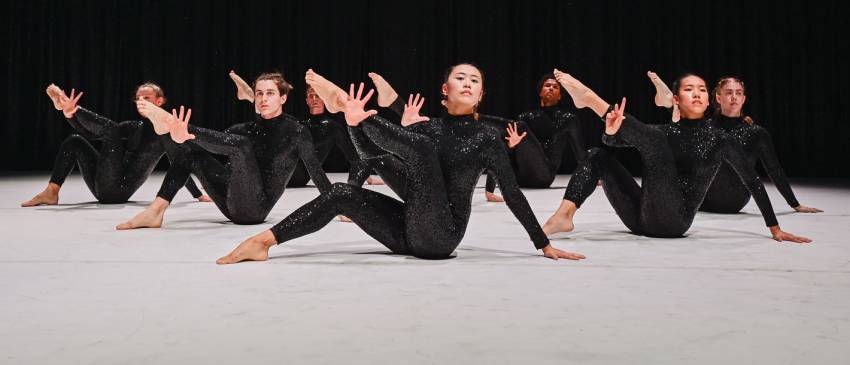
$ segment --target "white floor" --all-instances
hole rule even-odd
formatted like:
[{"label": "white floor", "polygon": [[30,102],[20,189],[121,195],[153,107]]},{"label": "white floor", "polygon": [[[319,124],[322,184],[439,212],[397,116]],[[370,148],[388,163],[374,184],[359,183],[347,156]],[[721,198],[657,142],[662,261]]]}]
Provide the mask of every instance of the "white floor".
[{"label": "white floor", "polygon": [[[454,260],[428,261],[392,255],[352,224],[334,222],[317,233],[272,249],[270,261],[217,267],[213,262],[243,239],[266,228],[318,194],[314,187],[287,190],[266,224],[248,227],[229,224],[212,204],[196,202],[183,190],[167,214],[165,228],[117,232],[114,225],[136,214],[153,197],[163,177],[158,173],[125,205],[98,205],[76,174],[65,183],[59,206],[20,209],[19,204],[43,188],[47,176],[0,177],[0,221],[2,225],[0,276],[0,364],[159,364],[290,363],[581,364],[850,364],[850,228],[850,181],[795,183],[795,192],[802,203],[827,210],[818,215],[793,213],[772,186],[767,186],[783,229],[814,239],[811,245],[772,242],[754,203],[737,215],[699,214],[686,239],[654,239],[628,234],[599,190],[588,200],[576,218],[577,231],[552,241],[557,247],[587,254],[585,262],[553,261],[541,257],[505,205],[484,202],[482,188],[475,195],[471,224]],[[553,189],[524,191],[542,222],[558,205],[569,176],[560,176]],[[343,174],[331,174],[334,181],[342,181]]]}]

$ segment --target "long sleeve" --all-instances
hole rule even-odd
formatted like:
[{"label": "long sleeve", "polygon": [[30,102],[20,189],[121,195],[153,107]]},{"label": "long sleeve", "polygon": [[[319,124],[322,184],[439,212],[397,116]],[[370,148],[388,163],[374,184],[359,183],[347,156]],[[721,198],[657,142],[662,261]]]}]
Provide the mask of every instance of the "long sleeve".
[{"label": "long sleeve", "polygon": [[770,201],[764,187],[754,169],[748,162],[742,147],[737,141],[728,136],[723,135],[720,147],[723,153],[723,158],[735,171],[741,179],[742,182],[752,195],[768,227],[776,226],[778,223]]},{"label": "long sleeve", "polygon": [[294,138],[300,158],[303,162],[312,180],[321,192],[326,192],[330,190],[331,184],[321,166],[321,163],[316,155],[315,147],[314,147],[310,133],[306,128],[301,128],[300,133]]},{"label": "long sleeve", "polygon": [[795,196],[788,182],[785,174],[776,156],[771,137],[767,131],[759,126],[756,137],[758,156],[769,176],[777,188],[788,204],[793,208],[800,205]]},{"label": "long sleeve", "polygon": [[428,138],[428,137],[415,131],[427,129],[429,121],[420,122],[408,127],[403,127],[394,124],[379,116],[372,116],[358,126],[368,139],[381,149],[396,155],[404,159],[405,157],[415,153],[420,146],[418,142]]},{"label": "long sleeve", "polygon": [[210,152],[223,155],[230,155],[237,152],[247,144],[251,144],[247,137],[234,133],[242,131],[240,125],[236,125],[229,128],[223,132],[195,126],[190,124],[188,128],[190,134],[194,134],[196,138],[188,141]]},{"label": "long sleeve", "polygon": [[536,248],[541,249],[549,245],[549,241],[539,224],[531,208],[517,183],[506,152],[500,142],[494,142],[484,158],[485,158],[488,171],[494,172],[498,181],[503,196],[510,210],[527,231]]},{"label": "long sleeve", "polygon": [[401,97],[397,97],[392,103],[389,107],[392,111],[396,113],[399,117],[403,116],[404,108],[405,104]]},{"label": "long sleeve", "polygon": [[118,124],[110,119],[97,114],[87,109],[80,107],[72,118],[65,118],[69,122],[75,130],[86,138],[91,139],[98,139],[103,135],[105,128],[118,126]]}]

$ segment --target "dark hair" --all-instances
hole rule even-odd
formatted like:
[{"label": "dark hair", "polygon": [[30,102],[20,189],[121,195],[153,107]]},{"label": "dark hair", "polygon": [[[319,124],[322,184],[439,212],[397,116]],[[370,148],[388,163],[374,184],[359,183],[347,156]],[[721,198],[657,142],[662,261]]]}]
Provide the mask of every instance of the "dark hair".
[{"label": "dark hair", "polygon": [[[745,95],[746,95],[746,86],[742,80],[735,76],[722,76],[718,81],[715,86],[713,90],[713,95],[720,95],[722,87],[731,82],[736,82],[740,84],[742,88]],[[749,116],[744,116],[743,119],[744,122],[751,125],[754,124],[754,120]],[[714,117],[720,116],[721,111],[719,105],[715,109]],[[716,101],[712,100],[712,104]]]},{"label": "dark hair", "polygon": [[450,66],[445,70],[443,80],[445,82],[447,82],[450,76],[454,69],[455,68],[462,65],[467,65],[473,67],[477,69],[481,75],[481,81],[483,86],[484,80],[484,76],[482,70],[481,72],[481,68],[476,65],[472,63],[466,62],[462,62],[457,64]]},{"label": "dark hair", "polygon": [[702,79],[705,83],[705,79],[701,76],[691,72],[686,72],[682,74],[672,83],[672,91],[674,95],[678,95],[679,89],[680,89],[682,80],[685,78],[693,76]]},{"label": "dark hair", "polygon": [[264,73],[258,76],[253,83],[252,87],[256,92],[256,86],[259,81],[269,80],[275,82],[281,95],[284,96],[294,89],[294,87],[284,79],[282,72],[271,72],[269,73]]},{"label": "dark hair", "polygon": [[[697,74],[690,72],[685,72],[675,79],[675,80],[672,84],[672,88],[671,90],[674,96],[678,95],[682,80],[685,78],[693,76],[699,78],[705,82],[705,78]],[[704,115],[711,114],[707,108],[705,113],[704,111]],[[709,99],[709,106],[712,105]]]},{"label": "dark hair", "polygon": [[149,88],[153,90],[157,98],[163,98],[165,104],[166,98],[163,89],[157,84],[151,81],[146,81],[138,86],[134,91],[134,102],[135,100],[135,96],[141,88]]},{"label": "dark hair", "polygon": [[544,84],[547,80],[555,80],[558,85],[561,92],[563,92],[563,88],[557,80],[553,73],[549,73],[544,75],[539,79],[537,83],[537,87],[536,91],[539,92],[542,88]]},{"label": "dark hair", "polygon": [[[443,80],[444,83],[447,83],[451,74],[456,67],[463,65],[467,65],[473,67],[479,71],[481,77],[482,91],[482,100],[479,104],[483,101],[484,89],[483,85],[485,80],[483,71],[476,65],[472,63],[466,62],[463,62],[450,66],[445,70]],[[447,95],[441,95],[442,103],[444,106],[447,99]],[[476,108],[477,112],[477,105]]]}]

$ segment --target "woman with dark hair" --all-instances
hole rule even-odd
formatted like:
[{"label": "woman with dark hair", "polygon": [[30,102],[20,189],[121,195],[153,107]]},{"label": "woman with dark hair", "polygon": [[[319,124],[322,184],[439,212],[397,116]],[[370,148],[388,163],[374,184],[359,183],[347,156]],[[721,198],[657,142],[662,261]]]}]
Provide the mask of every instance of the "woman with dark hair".
[{"label": "woman with dark hair", "polygon": [[778,241],[811,242],[808,238],[795,236],[780,229],[764,187],[746,157],[739,143],[707,122],[705,112],[709,102],[707,89],[703,78],[692,74],[683,75],[673,83],[673,102],[678,105],[682,118],[679,122],[660,125],[646,125],[625,112],[625,97],[621,105],[611,106],[583,84],[568,74],[556,70],[555,75],[571,96],[577,107],[588,107],[605,120],[604,144],[619,147],[631,146],[638,150],[644,164],[642,182],[639,186],[629,172],[604,149],[592,148],[588,159],[578,167],[567,188],[560,207],[544,226],[545,233],[568,232],[573,229],[573,217],[577,209],[595,189],[597,180],[601,178],[606,196],[623,223],[634,233],[655,237],[682,237],[690,227],[708,188],[722,161],[731,166],[755,199],[773,238]]},{"label": "woman with dark hair", "polygon": [[[746,98],[746,89],[743,81],[735,77],[721,77],[714,90],[714,98],[718,106],[711,122],[714,126],[726,132],[743,146],[747,161],[753,168],[760,162],[789,206],[798,212],[810,213],[823,212],[819,209],[805,206],[798,202],[776,157],[770,134],[763,128],[754,124],[752,118],[744,115],[742,111]],[[713,181],[708,189],[700,210],[719,213],[737,213],[745,206],[750,199],[750,194],[729,165],[723,162]]]},{"label": "woman with dark hair", "polygon": [[[50,180],[45,190],[26,202],[22,202],[22,207],[58,204],[60,190],[66,178],[77,165],[84,181],[99,203],[108,204],[126,203],[147,179],[165,152],[151,125],[143,120],[126,121],[118,123],[79,106],[78,103],[84,92],[77,93],[72,88],[70,97],[56,85],[52,84],[46,90],[56,109],[62,111],[67,121],[79,134],[72,134],[64,140],[57,155]],[[208,201],[208,197],[203,195],[188,175],[177,181],[175,174],[166,174],[167,187],[159,193],[173,197],[184,184],[194,197],[202,201]],[[150,81],[137,86],[134,100],[146,100],[157,105],[163,105],[166,99],[161,87]],[[102,144],[99,150],[90,143],[98,139]]]},{"label": "woman with dark hair", "polygon": [[[310,70],[306,79],[327,103],[343,111],[357,149],[362,157],[390,156],[401,161],[405,169],[403,175],[405,190],[403,202],[382,194],[355,186],[338,183],[329,191],[298,209],[275,226],[244,241],[229,254],[217,260],[218,264],[229,264],[247,260],[267,260],[269,247],[319,230],[339,214],[343,214],[394,253],[429,259],[449,258],[464,236],[471,210],[471,202],[476,182],[484,170],[493,171],[499,179],[508,205],[523,225],[537,248],[550,258],[582,259],[582,255],[561,251],[550,245],[517,185],[498,130],[475,119],[475,111],[483,96],[483,77],[477,67],[467,64],[450,67],[441,89],[446,98],[447,117],[430,119],[418,115],[424,99],[411,96],[404,110],[400,126],[377,116],[375,110],[363,110],[374,90],[362,97],[363,83],[355,94],[353,83],[347,95],[328,81]],[[382,176],[389,184],[394,177]]]},{"label": "woman with dark hair", "polygon": [[[169,114],[154,104],[143,101],[139,102],[140,111],[150,119],[165,140],[171,139],[167,149],[168,154],[189,168],[192,174],[196,175],[219,209],[228,219],[237,224],[257,224],[263,222],[283,193],[299,159],[303,161],[311,177],[321,191],[330,190],[330,184],[318,161],[309,132],[294,118],[283,112],[283,106],[292,87],[279,72],[259,75],[254,84],[254,102],[258,115],[255,121],[234,125],[223,132],[188,125],[191,115],[191,108],[185,114],[182,105],[178,116],[175,110]],[[131,228],[150,227],[160,227],[167,206],[156,201],[140,213]],[[229,160],[223,165],[212,154],[225,155]],[[180,124],[175,121],[178,117],[184,124]]]}]

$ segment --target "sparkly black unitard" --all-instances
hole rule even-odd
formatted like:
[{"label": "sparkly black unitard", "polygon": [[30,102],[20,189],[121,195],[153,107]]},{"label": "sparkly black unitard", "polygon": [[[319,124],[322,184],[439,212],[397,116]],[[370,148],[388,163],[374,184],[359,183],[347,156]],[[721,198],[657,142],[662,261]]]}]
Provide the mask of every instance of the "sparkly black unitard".
[{"label": "sparkly black unitard", "polygon": [[627,114],[618,133],[613,136],[603,135],[603,142],[608,145],[621,147],[632,146],[638,150],[644,164],[642,182],[639,186],[631,175],[608,151],[597,148],[591,149],[587,160],[579,164],[568,185],[564,197],[580,206],[594,190],[600,177],[607,198],[622,221],[632,232],[655,237],[680,237],[689,229],[708,188],[722,162],[728,163],[735,171],[749,191],[753,194],[767,226],[773,226],[778,224],[764,188],[738,142],[704,120],[693,120],[683,119],[676,123],[661,125],[647,125]]},{"label": "sparkly black unitard", "polygon": [[[570,146],[577,161],[585,159],[587,155],[587,150],[582,137],[582,130],[579,118],[574,114],[561,110],[556,105],[537,109],[519,115],[518,120],[528,128],[528,133],[519,144],[514,147],[513,153],[514,165],[518,182],[521,187],[538,188],[547,188],[551,185],[555,178],[566,148]],[[520,126],[519,134],[524,132]]]},{"label": "sparkly black unitard", "polygon": [[[753,169],[760,160],[767,173],[788,204],[791,208],[800,206],[776,157],[771,138],[768,132],[762,127],[745,123],[741,117],[731,118],[720,115],[712,120],[713,125],[729,134],[743,145],[747,159]],[[737,213],[746,205],[750,198],[749,192],[728,164],[723,163],[708,191],[699,210],[720,213]]]},{"label": "sparkly black unitard", "polygon": [[[73,117],[67,120],[79,134],[73,134],[64,140],[56,157],[50,182],[62,185],[70,172],[77,165],[87,186],[100,203],[125,203],[147,179],[165,152],[150,123],[142,120],[117,123],[84,108],[80,107]],[[181,180],[172,180],[176,177],[167,175],[168,191],[173,196],[184,184],[195,198],[202,194],[188,175]],[[101,140],[101,147],[99,151],[92,146],[89,140]]]},{"label": "sparkly black unitard", "polygon": [[[371,169],[368,162],[360,159],[352,144],[344,121],[330,113],[324,113],[316,115],[311,115],[300,123],[310,131],[318,160],[323,164],[335,145],[341,151],[350,165],[348,183],[359,186],[363,184],[369,176]],[[301,187],[306,185],[310,178],[304,163],[299,161],[295,171],[287,186],[292,187]]]},{"label": "sparkly black unitard", "polygon": [[[268,120],[257,117],[255,121],[235,125],[222,132],[189,125],[189,132],[197,137],[181,145],[175,143],[166,135],[161,137],[176,165],[188,166],[191,173],[198,177],[205,189],[221,212],[235,224],[257,224],[263,221],[282,195],[299,159],[303,161],[311,177],[321,192],[329,191],[331,185],[320,165],[309,132],[294,118],[286,114]],[[227,156],[227,162],[222,164],[212,154]]]},{"label": "sparkly black unitard", "polygon": [[478,179],[484,170],[492,171],[499,180],[507,205],[525,228],[538,250],[548,245],[548,241],[517,184],[499,131],[490,124],[477,121],[470,115],[436,118],[407,127],[398,126],[380,117],[374,116],[362,122],[359,127],[350,128],[352,138],[359,154],[366,159],[382,155],[391,155],[402,162],[405,173],[397,176],[384,176],[380,169],[376,169],[389,184],[398,178],[404,178],[403,202],[376,192],[347,184],[335,184],[331,190],[301,207],[271,229],[276,239],[280,243],[317,231],[339,214],[347,216],[367,233],[395,253],[431,259],[447,258],[463,238],[470,217],[472,196]]}]

